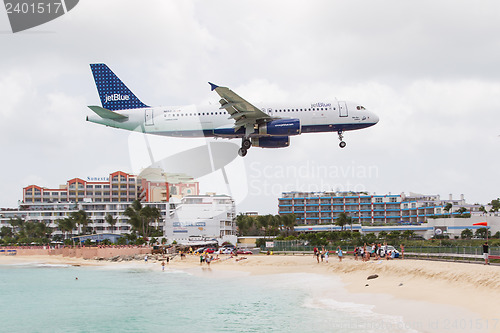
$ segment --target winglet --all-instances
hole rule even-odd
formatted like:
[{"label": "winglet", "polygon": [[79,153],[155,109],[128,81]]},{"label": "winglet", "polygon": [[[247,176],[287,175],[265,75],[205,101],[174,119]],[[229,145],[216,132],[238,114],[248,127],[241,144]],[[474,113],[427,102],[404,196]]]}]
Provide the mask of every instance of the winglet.
[{"label": "winglet", "polygon": [[211,87],[211,91],[213,91],[217,88],[220,87],[210,82],[207,83],[209,83]]}]

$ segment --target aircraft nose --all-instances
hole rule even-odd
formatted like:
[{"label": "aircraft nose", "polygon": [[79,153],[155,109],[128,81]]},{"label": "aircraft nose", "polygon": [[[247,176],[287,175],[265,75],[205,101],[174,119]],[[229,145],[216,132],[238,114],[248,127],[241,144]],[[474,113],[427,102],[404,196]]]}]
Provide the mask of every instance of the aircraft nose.
[{"label": "aircraft nose", "polygon": [[376,114],[372,113],[370,115],[370,121],[373,121],[374,125],[375,124],[379,122],[379,118]]}]

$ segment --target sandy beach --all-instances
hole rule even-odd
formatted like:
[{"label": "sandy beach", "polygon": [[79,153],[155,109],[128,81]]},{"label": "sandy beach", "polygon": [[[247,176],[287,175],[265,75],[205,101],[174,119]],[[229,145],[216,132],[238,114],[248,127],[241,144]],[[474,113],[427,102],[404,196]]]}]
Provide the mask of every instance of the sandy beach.
[{"label": "sandy beach", "polygon": [[[469,332],[500,332],[500,267],[474,264],[412,260],[401,260],[360,262],[348,257],[341,262],[335,257],[331,257],[328,263],[318,262],[310,255],[281,256],[249,255],[231,258],[223,256],[211,264],[209,269],[206,264],[200,265],[199,256],[188,256],[182,260],[179,256],[166,265],[167,269],[177,269],[196,274],[205,274],[208,278],[232,272],[239,272],[252,275],[285,274],[304,273],[321,275],[339,279],[345,288],[337,296],[354,302],[374,305],[378,312],[403,316],[407,322],[412,322],[417,331],[432,332],[460,331]],[[0,265],[30,263],[53,264],[64,264],[84,266],[130,265],[130,262],[115,262],[88,260],[58,256],[0,256]],[[149,259],[148,263],[135,260],[134,265],[146,266],[152,269],[161,270],[161,262]],[[367,277],[375,274],[379,277],[368,280]]]}]

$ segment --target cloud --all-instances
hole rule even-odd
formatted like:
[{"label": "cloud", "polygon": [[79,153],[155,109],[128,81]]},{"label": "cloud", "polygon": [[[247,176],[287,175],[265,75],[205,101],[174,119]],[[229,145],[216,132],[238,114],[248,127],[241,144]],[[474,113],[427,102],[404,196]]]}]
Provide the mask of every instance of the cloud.
[{"label": "cloud", "polygon": [[[346,187],[354,183],[372,192],[464,193],[467,199],[484,203],[498,196],[497,174],[499,139],[499,106],[498,35],[500,24],[496,17],[500,4],[488,0],[480,6],[468,1],[402,3],[396,0],[378,1],[238,1],[150,1],[146,3],[118,0],[104,1],[91,0],[82,2],[66,15],[38,28],[19,34],[0,34],[2,45],[0,68],[0,151],[8,162],[3,165],[1,205],[14,207],[26,181],[39,179],[42,186],[53,187],[75,176],[100,175],[117,170],[132,171],[129,155],[129,133],[85,122],[86,106],[99,103],[88,63],[105,62],[145,102],[151,105],[217,104],[218,96],[210,91],[207,81],[227,86],[253,103],[330,100],[354,100],[380,115],[380,124],[366,130],[346,133],[347,149],[339,150],[337,133],[310,134],[292,138],[290,148],[275,150],[252,148],[244,160],[247,171],[249,194],[238,210],[277,212],[276,190],[297,188]],[[378,175],[369,177],[323,177],[312,172],[323,167],[345,170],[353,166],[378,168]],[[305,177],[271,176],[259,180],[251,166],[263,168],[302,167],[308,170]],[[267,185],[274,190],[265,195],[253,195],[250,186],[258,187]],[[0,27],[9,28],[6,16],[0,18]]]}]

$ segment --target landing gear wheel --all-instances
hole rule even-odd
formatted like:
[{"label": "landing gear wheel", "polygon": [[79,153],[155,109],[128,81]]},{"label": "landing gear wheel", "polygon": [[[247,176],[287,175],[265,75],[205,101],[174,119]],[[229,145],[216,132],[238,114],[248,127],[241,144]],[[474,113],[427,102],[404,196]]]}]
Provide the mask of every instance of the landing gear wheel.
[{"label": "landing gear wheel", "polygon": [[246,150],[248,150],[251,146],[252,145],[250,140],[248,139],[243,139],[242,144],[242,148]]},{"label": "landing gear wheel", "polygon": [[239,156],[243,157],[246,156],[247,152],[247,149],[243,148],[240,148],[238,151]]},{"label": "landing gear wheel", "polygon": [[338,136],[340,141],[339,146],[341,148],[343,148],[347,145],[346,144],[343,140],[343,131],[339,130],[338,132]]}]

